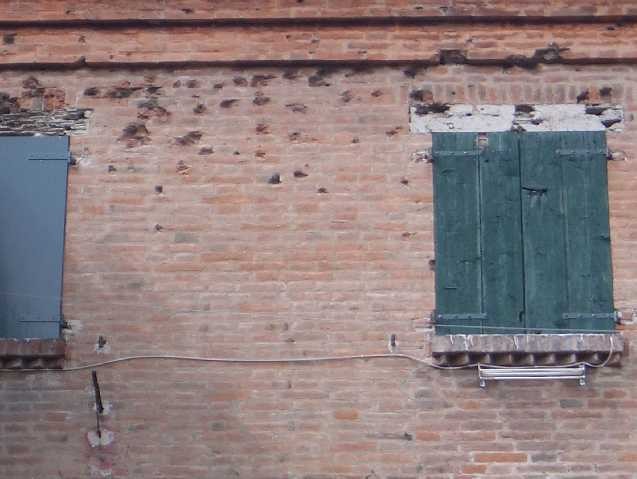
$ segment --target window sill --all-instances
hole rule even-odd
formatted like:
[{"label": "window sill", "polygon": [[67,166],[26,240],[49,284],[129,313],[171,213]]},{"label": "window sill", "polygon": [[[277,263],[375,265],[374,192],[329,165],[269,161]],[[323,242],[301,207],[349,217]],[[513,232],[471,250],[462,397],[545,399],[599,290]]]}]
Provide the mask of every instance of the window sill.
[{"label": "window sill", "polygon": [[461,365],[477,363],[506,366],[561,365],[582,361],[594,364],[604,363],[610,355],[607,365],[620,365],[625,345],[624,337],[618,333],[614,334],[529,334],[509,335],[505,334],[463,335],[433,335],[431,342],[432,357],[440,365]]},{"label": "window sill", "polygon": [[63,365],[66,348],[66,342],[61,339],[5,339],[0,339],[0,368],[5,369],[61,369]]}]

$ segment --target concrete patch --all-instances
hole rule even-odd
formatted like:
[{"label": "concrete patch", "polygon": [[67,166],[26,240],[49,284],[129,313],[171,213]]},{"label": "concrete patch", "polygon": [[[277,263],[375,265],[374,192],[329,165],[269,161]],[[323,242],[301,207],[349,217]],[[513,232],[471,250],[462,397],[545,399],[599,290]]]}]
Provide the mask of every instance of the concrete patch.
[{"label": "concrete patch", "polygon": [[412,133],[463,132],[546,131],[622,131],[624,122],[624,113],[621,105],[595,105],[573,104],[533,105],[483,105],[451,104],[446,108],[432,108],[426,104],[417,104],[410,107],[410,127]]}]

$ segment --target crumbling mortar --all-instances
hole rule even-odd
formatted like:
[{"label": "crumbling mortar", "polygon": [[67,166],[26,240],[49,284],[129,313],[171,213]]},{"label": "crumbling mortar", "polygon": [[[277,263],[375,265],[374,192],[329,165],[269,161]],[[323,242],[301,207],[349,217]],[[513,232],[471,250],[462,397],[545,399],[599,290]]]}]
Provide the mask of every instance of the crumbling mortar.
[{"label": "crumbling mortar", "polygon": [[36,134],[51,135],[60,135],[79,134],[87,131],[89,120],[92,110],[85,108],[65,108],[52,111],[27,111],[11,112],[0,114],[0,135],[32,135]]}]

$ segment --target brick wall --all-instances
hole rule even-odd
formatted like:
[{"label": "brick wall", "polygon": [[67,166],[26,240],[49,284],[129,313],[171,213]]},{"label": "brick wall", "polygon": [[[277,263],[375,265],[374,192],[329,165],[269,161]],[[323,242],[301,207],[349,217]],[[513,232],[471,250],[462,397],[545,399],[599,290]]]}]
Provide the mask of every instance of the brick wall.
[{"label": "brick wall", "polygon": [[372,18],[384,16],[410,16],[430,18],[445,18],[462,16],[493,17],[593,17],[635,15],[637,10],[632,0],[593,0],[589,1],[575,0],[542,0],[531,2],[524,0],[483,0],[479,2],[471,0],[296,0],[180,0],[137,0],[133,2],[114,0],[107,2],[97,2],[89,0],[6,0],[0,7],[4,21],[73,21],[117,19],[151,19],[155,20],[178,19],[182,20],[199,19],[260,19],[283,18],[342,18],[355,17]]},{"label": "brick wall", "polygon": [[[372,64],[313,66],[290,63],[255,66],[191,65],[124,68],[115,58],[112,68],[37,68],[28,72],[7,66],[0,74],[1,88],[13,108],[35,109],[33,88],[58,92],[52,108],[92,109],[86,131],[72,135],[71,148],[77,163],[70,171],[63,310],[68,322],[66,367],[137,354],[270,358],[387,352],[388,335],[397,334],[400,351],[428,358],[428,315],[434,306],[431,166],[413,154],[430,146],[430,137],[409,134],[408,107],[414,89],[439,102],[486,103],[573,103],[587,89],[589,100],[623,104],[627,115],[625,132],[607,134],[611,149],[625,152],[628,160],[608,163],[616,307],[631,313],[637,305],[634,253],[637,219],[634,123],[636,70],[628,57],[623,65],[539,65],[534,68],[438,64],[425,68]],[[495,384],[481,391],[474,370],[439,371],[397,358],[301,365],[277,364],[228,365],[148,360],[125,363],[98,370],[107,410],[103,445],[95,446],[95,419],[89,371],[39,374],[2,373],[0,377],[0,478],[284,478],[293,479],[530,478],[632,478],[637,470],[637,370],[625,356],[622,367],[591,372],[590,385],[582,389],[574,383]],[[138,57],[152,63],[164,53],[150,41],[139,42]],[[493,49],[507,54],[516,47],[492,25]],[[39,32],[50,44],[70,45],[70,32]],[[195,32],[176,41],[204,45],[207,32]],[[592,27],[581,27],[581,37],[569,37],[573,49],[585,43]],[[131,30],[130,39],[155,38],[163,32]],[[558,34],[547,27],[537,27],[543,46]],[[350,44],[350,31],[332,32],[335,41]],[[448,45],[437,36],[429,45],[434,52]],[[430,58],[431,50],[407,53]],[[428,34],[416,28],[418,42]],[[96,44],[109,41],[102,31]],[[629,339],[635,327],[623,326]],[[19,30],[14,45],[28,32]],[[113,46],[125,49],[118,37]]]}]

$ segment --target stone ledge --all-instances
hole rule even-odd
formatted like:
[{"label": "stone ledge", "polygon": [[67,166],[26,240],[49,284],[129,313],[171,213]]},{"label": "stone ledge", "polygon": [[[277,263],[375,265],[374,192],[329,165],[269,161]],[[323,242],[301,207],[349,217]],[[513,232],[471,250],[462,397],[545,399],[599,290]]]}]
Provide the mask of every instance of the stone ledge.
[{"label": "stone ledge", "polygon": [[66,342],[61,339],[0,339],[0,368],[5,369],[42,369],[46,368],[61,369],[63,365],[66,348]]},{"label": "stone ledge", "polygon": [[[461,365],[475,363],[518,366],[527,365],[561,365],[582,361],[594,364],[602,364],[611,355],[608,365],[619,365],[625,346],[624,337],[620,334],[569,334],[469,335],[445,335],[433,336],[431,345],[433,358],[439,365]],[[611,352],[611,337],[613,343]]]}]

